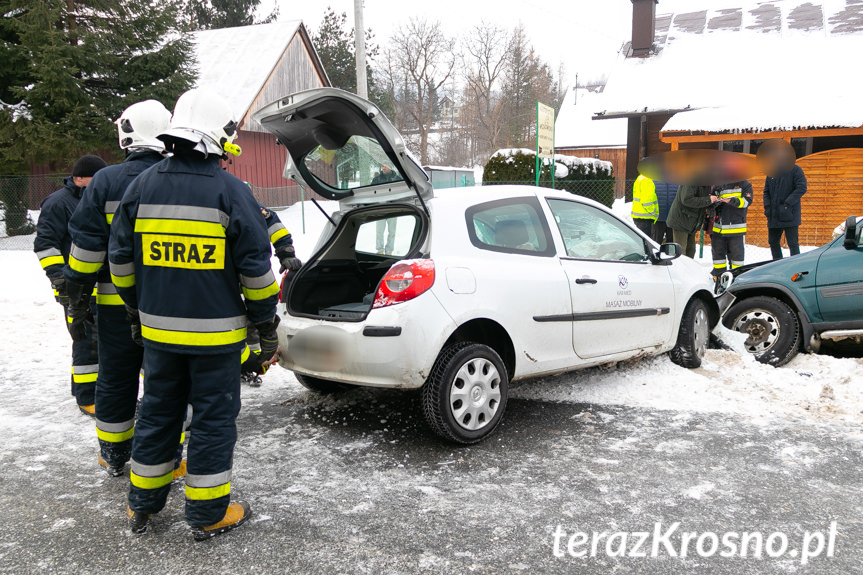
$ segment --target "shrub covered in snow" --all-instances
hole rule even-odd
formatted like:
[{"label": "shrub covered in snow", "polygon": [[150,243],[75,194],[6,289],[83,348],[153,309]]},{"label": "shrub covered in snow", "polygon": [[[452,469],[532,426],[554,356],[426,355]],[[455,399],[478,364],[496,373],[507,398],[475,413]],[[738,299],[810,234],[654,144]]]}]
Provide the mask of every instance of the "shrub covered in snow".
[{"label": "shrub covered in snow", "polygon": [[[555,170],[553,187],[550,161],[541,166],[539,182],[541,186],[550,187],[593,199],[611,208],[614,198],[614,182],[612,163],[588,158],[582,158],[557,154],[554,158]],[[536,156],[534,151],[527,149],[502,149],[492,155],[485,167],[483,174],[483,184],[510,184],[515,183],[533,185],[536,181]]]}]

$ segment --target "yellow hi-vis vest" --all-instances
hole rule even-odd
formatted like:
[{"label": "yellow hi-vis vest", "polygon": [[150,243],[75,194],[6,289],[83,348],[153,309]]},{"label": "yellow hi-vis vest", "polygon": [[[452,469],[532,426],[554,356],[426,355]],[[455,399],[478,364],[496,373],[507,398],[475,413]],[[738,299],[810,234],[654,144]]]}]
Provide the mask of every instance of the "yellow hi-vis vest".
[{"label": "yellow hi-vis vest", "polygon": [[659,212],[658,202],[655,190],[655,185],[652,180],[640,174],[633,185],[633,198],[631,214],[632,218],[645,219],[649,219],[655,222],[658,218]]}]

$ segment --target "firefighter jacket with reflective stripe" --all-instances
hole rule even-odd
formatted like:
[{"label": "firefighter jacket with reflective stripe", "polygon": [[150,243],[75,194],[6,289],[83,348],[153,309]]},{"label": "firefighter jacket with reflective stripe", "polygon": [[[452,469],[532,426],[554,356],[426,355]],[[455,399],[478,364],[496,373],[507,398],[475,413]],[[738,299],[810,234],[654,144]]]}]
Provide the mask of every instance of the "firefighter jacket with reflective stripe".
[{"label": "firefighter jacket with reflective stripe", "polygon": [[269,239],[274,248],[277,250],[284,247],[293,246],[291,235],[279,218],[274,212],[259,204],[261,212],[265,219]]},{"label": "firefighter jacket with reflective stripe", "polygon": [[71,241],[68,229],[69,221],[81,197],[83,189],[75,185],[71,176],[64,179],[64,187],[52,193],[42,202],[40,215],[37,223],[34,249],[42,267],[49,279],[55,279],[63,277],[63,268],[69,256]]},{"label": "firefighter jacket with reflective stripe", "polygon": [[125,303],[139,310],[144,345],[176,353],[222,353],[243,350],[246,335],[246,316],[254,323],[273,319],[279,290],[270,263],[271,250],[266,228],[262,223],[259,206],[246,185],[240,180],[220,169],[217,158],[189,152],[165,160],[145,171],[131,183],[114,217],[109,243],[109,258],[112,280]]},{"label": "firefighter jacket with reflective stripe", "polygon": [[639,175],[633,185],[633,199],[631,217],[639,219],[649,219],[655,222],[659,214],[659,209],[655,187],[653,181],[643,175]]},{"label": "firefighter jacket with reflective stripe", "polygon": [[747,230],[747,212],[753,198],[753,187],[748,181],[744,180],[720,186],[714,187],[713,194],[721,198],[729,198],[730,202],[717,204],[714,208],[714,215],[712,233],[727,235],[738,234],[745,234]]},{"label": "firefighter jacket with reflective stripe", "polygon": [[68,280],[87,286],[99,283],[97,302],[102,305],[124,305],[111,282],[109,266],[105,265],[108,247],[110,228],[114,213],[128,185],[141,173],[162,159],[162,155],[152,151],[143,151],[130,154],[123,163],[107,167],[96,173],[84,192],[78,205],[69,222],[69,232],[72,243],[69,260],[64,273]]}]

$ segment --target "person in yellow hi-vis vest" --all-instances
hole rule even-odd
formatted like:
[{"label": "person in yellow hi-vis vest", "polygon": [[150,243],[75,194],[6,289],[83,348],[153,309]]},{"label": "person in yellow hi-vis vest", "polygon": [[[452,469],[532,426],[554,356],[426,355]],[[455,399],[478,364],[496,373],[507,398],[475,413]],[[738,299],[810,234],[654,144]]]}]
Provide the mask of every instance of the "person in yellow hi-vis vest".
[{"label": "person in yellow hi-vis vest", "polygon": [[657,219],[659,214],[659,208],[654,184],[652,180],[643,175],[639,175],[633,185],[633,198],[631,216],[636,226],[650,238],[653,234],[653,226]]}]

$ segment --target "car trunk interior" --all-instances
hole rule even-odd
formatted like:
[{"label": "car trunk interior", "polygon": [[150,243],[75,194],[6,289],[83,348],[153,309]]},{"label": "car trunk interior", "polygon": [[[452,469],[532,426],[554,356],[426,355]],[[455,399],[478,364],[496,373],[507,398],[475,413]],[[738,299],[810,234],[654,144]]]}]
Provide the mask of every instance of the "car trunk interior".
[{"label": "car trunk interior", "polygon": [[291,282],[287,299],[289,311],[292,315],[323,318],[338,321],[362,321],[371,309],[379,283],[391,266],[399,260],[421,257],[427,234],[427,218],[423,212],[411,204],[394,204],[356,209],[344,216],[333,236]]}]

